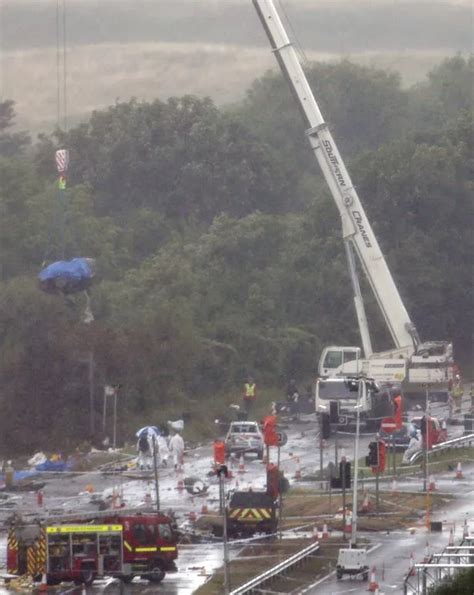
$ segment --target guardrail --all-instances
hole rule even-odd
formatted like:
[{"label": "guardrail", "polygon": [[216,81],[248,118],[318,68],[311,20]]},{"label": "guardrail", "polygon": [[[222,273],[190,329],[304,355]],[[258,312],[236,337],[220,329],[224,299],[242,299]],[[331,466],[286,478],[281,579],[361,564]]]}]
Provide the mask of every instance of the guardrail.
[{"label": "guardrail", "polygon": [[[474,442],[474,433],[473,433],[446,441],[439,444],[434,445],[428,452],[430,454],[443,451],[448,450],[452,447],[460,445],[467,442]],[[409,462],[411,464],[413,463],[425,453],[423,448],[416,452],[410,457]]]},{"label": "guardrail", "polygon": [[319,550],[320,546],[318,541],[301,550],[287,559],[248,581],[235,589],[231,591],[230,595],[241,595],[249,593],[266,582],[305,560],[308,556]]}]

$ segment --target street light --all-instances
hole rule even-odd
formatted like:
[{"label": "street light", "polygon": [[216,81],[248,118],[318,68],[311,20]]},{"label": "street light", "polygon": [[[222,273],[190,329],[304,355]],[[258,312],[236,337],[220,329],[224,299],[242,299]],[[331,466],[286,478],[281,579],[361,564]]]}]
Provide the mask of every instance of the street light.
[{"label": "street light", "polygon": [[363,380],[359,380],[357,402],[356,406],[354,408],[356,411],[356,428],[354,456],[354,468],[353,491],[352,520],[352,524],[351,539],[350,543],[351,547],[356,545],[357,519],[357,499],[358,477],[359,429],[360,431],[360,411],[362,406],[360,404],[361,388]]},{"label": "street light", "polygon": [[219,480],[219,491],[220,507],[223,512],[223,526],[224,568],[224,594],[228,595],[230,592],[229,559],[228,548],[227,519],[227,513],[225,503],[225,479],[228,475],[228,470],[226,465],[222,465],[216,470]]}]

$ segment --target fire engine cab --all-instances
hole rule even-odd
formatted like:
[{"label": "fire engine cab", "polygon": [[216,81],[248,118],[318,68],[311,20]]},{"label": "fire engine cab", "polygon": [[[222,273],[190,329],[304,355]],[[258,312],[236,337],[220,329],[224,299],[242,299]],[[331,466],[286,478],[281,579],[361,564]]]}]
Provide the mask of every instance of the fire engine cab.
[{"label": "fire engine cab", "polygon": [[9,526],[7,545],[7,568],[9,573],[21,576],[26,574],[39,581],[44,575],[48,584],[58,584],[64,581],[90,585],[96,577],[109,576],[116,577],[128,584],[136,575],[155,583],[162,581],[167,572],[176,571],[175,560],[177,556],[176,538],[169,517],[159,514],[136,514],[112,515],[92,520],[88,523],[80,523],[74,520],[67,524],[51,523],[39,520],[26,522],[16,519]]}]

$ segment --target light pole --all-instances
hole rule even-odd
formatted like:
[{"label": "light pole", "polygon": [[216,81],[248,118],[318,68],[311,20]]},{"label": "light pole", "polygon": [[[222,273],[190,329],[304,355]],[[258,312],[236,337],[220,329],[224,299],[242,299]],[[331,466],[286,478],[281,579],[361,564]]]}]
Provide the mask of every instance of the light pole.
[{"label": "light pole", "polygon": [[219,491],[220,507],[223,512],[223,532],[224,578],[224,594],[228,595],[230,592],[229,557],[228,552],[227,517],[227,513],[225,503],[225,479],[229,473],[226,465],[222,465],[218,468],[217,472],[219,479]]},{"label": "light pole", "polygon": [[351,547],[356,545],[357,517],[357,504],[358,472],[359,435],[360,431],[360,403],[361,389],[363,381],[359,379],[358,386],[358,392],[356,408],[356,433],[355,437],[354,460],[353,494],[352,517],[352,521],[351,542],[350,540]]},{"label": "light pole", "polygon": [[114,399],[113,416],[113,449],[115,452],[116,448],[116,444],[117,424],[117,396],[118,388],[114,386],[114,391],[113,395]]},{"label": "light pole", "polygon": [[156,436],[154,433],[152,437],[153,455],[154,478],[155,486],[156,500],[156,504],[157,514],[161,513],[160,512],[160,506],[159,487],[158,468],[157,453]]}]

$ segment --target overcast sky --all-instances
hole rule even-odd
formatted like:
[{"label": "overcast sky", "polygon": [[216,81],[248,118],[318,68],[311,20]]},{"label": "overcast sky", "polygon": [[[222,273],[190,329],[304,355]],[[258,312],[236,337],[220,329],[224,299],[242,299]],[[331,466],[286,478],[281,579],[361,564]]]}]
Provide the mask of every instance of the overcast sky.
[{"label": "overcast sky", "polygon": [[[132,95],[148,99],[188,93],[211,96],[218,102],[228,102],[242,97],[251,81],[276,65],[250,0],[58,0],[66,5],[68,78],[70,112],[78,115]],[[470,0],[275,0],[291,37],[296,37],[309,58],[323,60],[346,57],[362,63],[399,70],[407,85],[419,79],[442,58],[459,52],[466,53],[472,49],[472,8]],[[1,0],[1,50],[0,93],[3,98],[14,98],[21,119],[29,125],[32,117],[37,125],[50,120],[49,113],[54,111],[56,68],[56,0]]]}]

